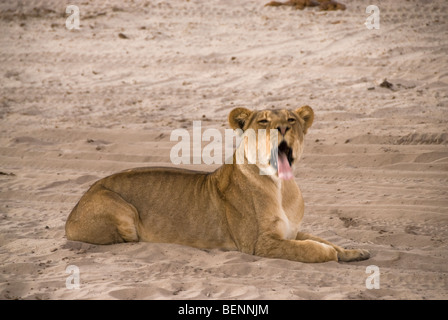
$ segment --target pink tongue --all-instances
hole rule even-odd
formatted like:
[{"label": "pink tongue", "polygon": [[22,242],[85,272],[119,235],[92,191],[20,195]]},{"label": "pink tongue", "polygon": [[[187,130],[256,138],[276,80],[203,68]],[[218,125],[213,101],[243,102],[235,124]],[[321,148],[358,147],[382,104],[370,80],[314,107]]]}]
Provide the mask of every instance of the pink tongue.
[{"label": "pink tongue", "polygon": [[285,153],[279,151],[278,156],[278,175],[281,179],[288,180],[293,179],[294,177],[292,170]]}]

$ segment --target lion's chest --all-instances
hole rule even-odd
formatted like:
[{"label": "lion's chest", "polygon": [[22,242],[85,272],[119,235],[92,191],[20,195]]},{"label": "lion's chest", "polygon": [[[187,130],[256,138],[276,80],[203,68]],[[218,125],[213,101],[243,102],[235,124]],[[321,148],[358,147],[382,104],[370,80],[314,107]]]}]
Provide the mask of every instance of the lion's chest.
[{"label": "lion's chest", "polygon": [[304,210],[303,199],[300,190],[295,183],[291,186],[283,185],[278,194],[278,199],[279,207],[277,215],[278,223],[278,230],[284,239],[295,239],[297,234],[299,230],[300,223],[302,219]]},{"label": "lion's chest", "polygon": [[297,234],[299,230],[300,220],[296,219],[290,219],[290,218],[283,208],[281,208],[279,213],[279,217],[278,228],[284,239],[295,239]]}]

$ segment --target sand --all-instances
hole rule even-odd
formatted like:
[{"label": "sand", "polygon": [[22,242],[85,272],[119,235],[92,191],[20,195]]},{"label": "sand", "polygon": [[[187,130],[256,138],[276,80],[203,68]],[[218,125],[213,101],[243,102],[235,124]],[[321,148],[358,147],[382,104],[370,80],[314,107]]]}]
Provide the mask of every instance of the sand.
[{"label": "sand", "polygon": [[[366,28],[368,1],[345,0],[346,11],[320,12],[317,7],[298,11],[288,7],[263,7],[267,1],[212,0],[134,1],[91,1],[24,0],[0,2],[0,299],[448,299],[448,287],[448,3],[444,1],[376,1],[380,11],[380,30]],[[227,116],[232,108],[295,108],[307,104],[315,110],[315,121],[306,138],[305,153],[293,172],[305,198],[306,212],[301,229],[348,248],[370,249],[371,258],[363,262],[308,264],[284,260],[263,258],[226,250],[203,250],[172,244],[132,243],[103,246],[67,241],[64,230],[66,218],[83,193],[97,179],[127,168],[158,165],[170,166],[171,132],[181,127],[191,131],[193,121],[201,121],[202,128],[228,129]],[[67,30],[65,9],[70,3],[80,8],[80,29]],[[365,269],[371,265],[379,267],[379,289],[368,289],[366,284],[373,275]],[[181,165],[181,167],[211,171],[218,165]],[[73,288],[77,277],[69,266],[79,269],[79,288]]]}]

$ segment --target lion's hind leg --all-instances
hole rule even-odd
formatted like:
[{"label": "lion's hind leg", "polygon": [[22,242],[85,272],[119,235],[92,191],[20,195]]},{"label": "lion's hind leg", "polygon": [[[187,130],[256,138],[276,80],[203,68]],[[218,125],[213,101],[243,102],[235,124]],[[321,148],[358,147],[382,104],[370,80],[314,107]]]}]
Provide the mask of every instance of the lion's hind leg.
[{"label": "lion's hind leg", "polygon": [[86,193],[75,207],[68,218],[66,225],[66,235],[68,240],[72,240],[86,242],[96,244],[108,244],[124,242],[135,242],[139,240],[137,229],[139,218],[138,211],[133,205],[126,201],[118,194],[100,186],[93,188]]}]

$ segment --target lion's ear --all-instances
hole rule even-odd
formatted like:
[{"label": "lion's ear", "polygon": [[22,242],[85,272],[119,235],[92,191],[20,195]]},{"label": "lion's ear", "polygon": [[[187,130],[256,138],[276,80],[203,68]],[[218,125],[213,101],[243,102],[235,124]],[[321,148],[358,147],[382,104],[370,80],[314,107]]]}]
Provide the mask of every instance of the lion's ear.
[{"label": "lion's ear", "polygon": [[313,122],[314,118],[314,112],[312,108],[308,106],[302,106],[295,111],[298,115],[301,118],[305,121],[304,128],[304,133],[306,134],[308,129],[310,128]]},{"label": "lion's ear", "polygon": [[249,118],[253,111],[251,111],[245,108],[234,108],[230,113],[228,119],[230,125],[232,129],[243,129],[244,126],[246,122]]}]

